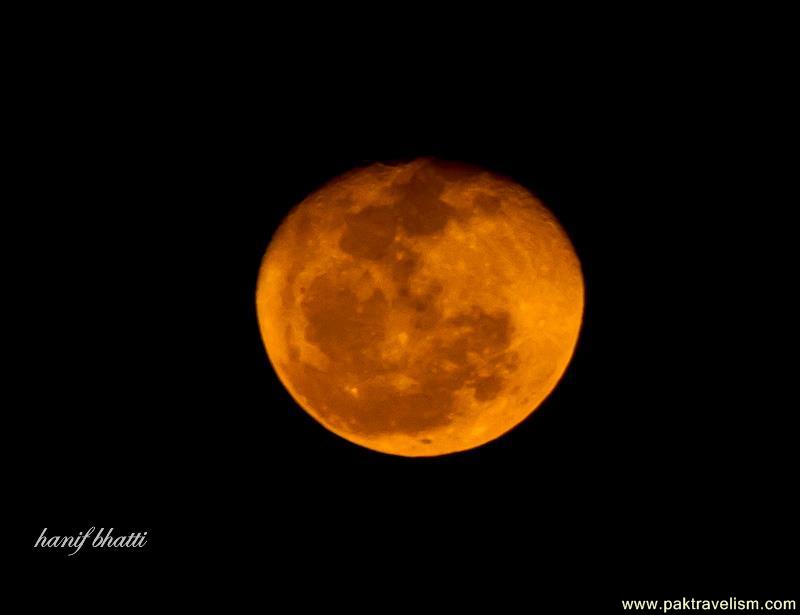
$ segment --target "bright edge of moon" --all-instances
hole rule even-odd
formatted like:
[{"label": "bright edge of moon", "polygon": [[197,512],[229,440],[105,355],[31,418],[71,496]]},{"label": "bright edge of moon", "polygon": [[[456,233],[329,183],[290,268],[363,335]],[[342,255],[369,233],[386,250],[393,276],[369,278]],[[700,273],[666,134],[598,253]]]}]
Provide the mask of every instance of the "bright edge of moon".
[{"label": "bright edge of moon", "polygon": [[584,287],[580,264],[571,242],[551,212],[524,187],[482,169],[428,159],[399,164],[376,164],[351,171],[327,184],[297,205],[279,226],[266,251],[257,280],[256,305],[261,335],[275,372],[297,403],[326,428],[353,443],[381,452],[405,456],[436,456],[474,448],[501,436],[529,416],[553,390],[566,369],[578,339],[584,304]]}]

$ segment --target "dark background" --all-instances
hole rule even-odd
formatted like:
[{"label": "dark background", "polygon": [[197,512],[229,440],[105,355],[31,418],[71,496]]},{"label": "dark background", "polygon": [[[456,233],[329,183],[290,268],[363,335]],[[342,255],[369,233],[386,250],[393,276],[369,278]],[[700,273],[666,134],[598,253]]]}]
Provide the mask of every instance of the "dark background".
[{"label": "dark background", "polygon": [[[22,136],[14,151],[8,267],[21,291],[13,293],[11,399],[7,410],[21,423],[10,435],[18,448],[8,469],[18,493],[10,505],[25,518],[14,532],[30,575],[45,571],[132,591],[169,590],[181,600],[240,602],[286,598],[301,606],[314,595],[338,604],[511,608],[555,597],[599,610],[616,609],[621,598],[786,598],[796,577],[796,404],[782,397],[796,360],[780,359],[779,350],[794,349],[790,294],[791,233],[783,220],[788,196],[772,197],[757,170],[768,118],[742,98],[759,90],[737,63],[685,55],[667,39],[644,54],[623,44],[555,44],[514,48],[442,46],[416,55],[356,50],[341,59],[321,53],[306,61],[242,43],[147,54],[140,45],[105,56],[75,40],[66,55],[28,49],[13,124]],[[329,433],[299,409],[278,381],[262,348],[254,307],[255,282],[262,254],[282,217],[316,187],[356,165],[424,155],[472,163],[511,177],[538,195],[563,223],[582,261],[586,286],[585,320],[573,362],[556,390],[529,419],[499,440],[465,453],[430,459],[403,459],[364,450]],[[140,553],[98,553],[85,547],[77,559],[30,548],[44,526],[50,535],[76,533],[92,526],[149,532],[149,547]]]}]

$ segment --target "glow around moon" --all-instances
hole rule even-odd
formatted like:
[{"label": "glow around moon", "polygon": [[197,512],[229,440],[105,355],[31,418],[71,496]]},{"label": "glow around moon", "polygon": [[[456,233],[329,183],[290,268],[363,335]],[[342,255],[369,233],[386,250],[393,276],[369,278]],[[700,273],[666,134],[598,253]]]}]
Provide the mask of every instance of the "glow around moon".
[{"label": "glow around moon", "polygon": [[570,361],[580,330],[584,300],[583,281],[579,262],[570,241],[551,213],[523,187],[479,169],[423,159],[399,165],[377,164],[351,172],[329,183],[297,206],[280,225],[264,257],[257,284],[257,310],[261,333],[271,362],[284,385],[301,407],[329,430],[357,444],[383,452],[407,456],[441,455],[479,446],[505,433],[531,414],[553,390]]}]

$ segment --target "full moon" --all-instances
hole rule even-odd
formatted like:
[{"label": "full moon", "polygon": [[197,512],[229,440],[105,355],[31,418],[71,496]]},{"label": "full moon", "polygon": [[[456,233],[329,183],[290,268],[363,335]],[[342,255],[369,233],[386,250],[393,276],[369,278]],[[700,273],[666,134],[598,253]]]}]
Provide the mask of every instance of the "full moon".
[{"label": "full moon", "polygon": [[376,164],[349,172],[325,185],[296,206],[279,226],[266,251],[257,280],[256,303],[260,331],[269,358],[280,379],[297,403],[327,429],[354,443],[381,452],[411,457],[442,455],[477,447],[501,436],[529,416],[554,389],[572,357],[582,321],[584,289],[580,264],[571,242],[551,212],[538,199],[517,183],[479,168],[429,159],[399,164]]}]

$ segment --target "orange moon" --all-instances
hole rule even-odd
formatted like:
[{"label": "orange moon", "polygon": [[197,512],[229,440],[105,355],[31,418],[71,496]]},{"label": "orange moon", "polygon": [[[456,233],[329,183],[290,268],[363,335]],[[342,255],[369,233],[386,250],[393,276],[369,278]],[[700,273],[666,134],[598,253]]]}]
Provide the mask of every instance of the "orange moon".
[{"label": "orange moon", "polygon": [[296,402],[324,427],[354,443],[381,452],[405,456],[436,456],[474,448],[501,436],[531,414],[554,389],[572,357],[582,321],[584,288],[580,264],[569,238],[549,210],[521,185],[478,168],[426,159],[400,164],[376,164],[349,172],[326,185],[297,205],[279,226],[265,253],[257,282],[256,303],[260,331],[271,363]]}]

